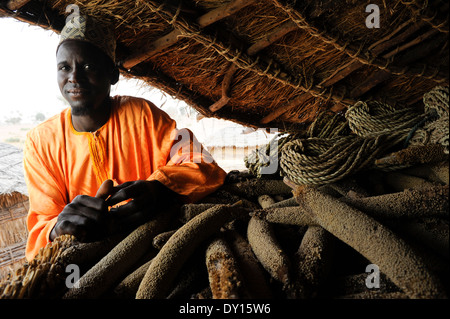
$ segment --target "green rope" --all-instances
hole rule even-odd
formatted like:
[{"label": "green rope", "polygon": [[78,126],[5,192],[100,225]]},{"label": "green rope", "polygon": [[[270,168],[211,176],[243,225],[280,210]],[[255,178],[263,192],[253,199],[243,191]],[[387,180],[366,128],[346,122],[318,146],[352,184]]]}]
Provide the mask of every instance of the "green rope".
[{"label": "green rope", "polygon": [[375,101],[361,102],[350,107],[345,114],[346,122],[351,132],[343,136],[297,139],[286,144],[281,151],[280,166],[282,175],[287,177],[293,182],[299,185],[321,185],[334,182],[367,168],[373,167],[375,160],[390,150],[402,144],[414,126],[421,122],[426,117],[412,108],[395,109],[389,105]]},{"label": "green rope", "polygon": [[322,138],[329,137],[334,137],[348,134],[349,130],[347,123],[342,113],[322,112],[317,117],[308,129],[306,136],[298,133],[277,135],[266,145],[262,148],[258,148],[249,155],[244,158],[245,165],[248,169],[250,174],[259,178],[282,178],[280,167],[280,165],[278,165],[277,171],[272,174],[263,174],[263,168],[268,166],[275,161],[278,163],[281,156],[281,150],[285,144],[294,140],[307,137],[318,137]]},{"label": "green rope", "polygon": [[419,112],[414,108],[401,108],[397,109],[387,104],[376,101],[358,102],[349,108],[345,114],[326,112],[320,113],[308,129],[306,134],[293,134],[275,138],[266,146],[255,151],[244,159],[246,166],[251,174],[258,177],[265,177],[261,173],[261,169],[278,160],[279,168],[276,173],[270,176],[285,176],[298,185],[321,185],[334,182],[364,169],[373,168],[387,170],[402,169],[405,165],[375,165],[375,160],[393,150],[403,148],[407,145],[420,145],[440,143],[445,146],[448,155],[448,119],[449,115],[448,98],[448,87],[437,87],[424,96],[425,112]]},{"label": "green rope", "polygon": [[[445,154],[449,154],[449,87],[438,86],[424,95],[423,100],[426,114],[430,115],[424,126],[416,131],[408,144],[412,146],[431,144],[439,144],[443,145]],[[434,113],[438,116],[431,117]]]},{"label": "green rope", "polygon": [[365,138],[353,135],[333,138],[320,138],[298,139],[286,144],[282,151],[280,162],[283,174],[296,184],[303,185],[320,185],[334,182],[365,168],[371,166],[375,159],[379,157],[385,150],[387,146],[392,146],[397,144],[403,140],[406,131],[401,131],[397,134],[387,134],[370,136]]},{"label": "green rope", "polygon": [[273,138],[268,144],[261,148],[258,148],[250,154],[244,158],[245,165],[248,169],[249,173],[254,176],[260,178],[280,178],[280,170],[279,165],[274,173],[270,174],[264,174],[263,168],[268,166],[272,163],[279,161],[279,153],[283,146],[288,142],[296,139],[300,136],[296,134],[289,134],[287,135],[278,135]]},{"label": "green rope", "polygon": [[426,116],[412,108],[396,109],[389,105],[376,101],[371,101],[365,102],[359,101],[348,109],[345,116],[348,121],[350,129],[357,135],[363,137],[369,134],[375,133],[378,134],[388,133],[412,127],[423,119]]}]

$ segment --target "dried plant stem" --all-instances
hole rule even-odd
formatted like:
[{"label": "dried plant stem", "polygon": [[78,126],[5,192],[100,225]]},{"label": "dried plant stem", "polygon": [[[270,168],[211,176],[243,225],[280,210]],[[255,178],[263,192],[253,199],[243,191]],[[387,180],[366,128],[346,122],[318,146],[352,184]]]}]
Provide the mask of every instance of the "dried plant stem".
[{"label": "dried plant stem", "polygon": [[25,5],[32,0],[9,0],[7,4],[8,9],[14,11],[19,9]]},{"label": "dried plant stem", "polygon": [[[181,30],[175,29],[174,31],[150,44],[150,45],[141,52],[133,54],[125,61],[121,64],[125,69],[129,69],[146,60],[165,49],[176,43],[180,38],[183,35]],[[235,0],[234,2],[228,3],[222,7],[213,10],[205,14],[197,19],[198,25],[203,28],[239,11],[241,9],[249,5],[253,4],[256,0]]]},{"label": "dried plant stem", "polygon": [[[265,37],[254,44],[247,49],[247,55],[252,56],[259,52],[272,44],[288,33],[296,29],[297,28],[296,24],[291,21],[288,21],[273,31]],[[222,83],[222,95],[221,99],[209,107],[210,111],[214,112],[218,110],[227,104],[230,99],[229,93],[233,77],[235,73],[238,69],[237,65],[230,63],[230,66],[226,74]]]}]

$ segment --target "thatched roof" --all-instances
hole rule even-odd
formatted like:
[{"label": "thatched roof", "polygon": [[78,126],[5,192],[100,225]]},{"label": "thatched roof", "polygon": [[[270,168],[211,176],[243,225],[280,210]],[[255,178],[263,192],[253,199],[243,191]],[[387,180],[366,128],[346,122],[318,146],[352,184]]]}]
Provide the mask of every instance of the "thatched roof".
[{"label": "thatched roof", "polygon": [[[322,110],[342,111],[359,100],[376,100],[386,102],[396,107],[412,106],[422,109],[422,95],[437,85],[448,85],[448,2],[443,0],[386,1],[376,0],[312,0],[308,1],[282,0],[181,0],[152,1],[130,0],[11,0],[1,2],[0,16],[9,16],[59,32],[64,24],[67,5],[74,3],[84,12],[111,23],[115,26],[118,43],[117,55],[124,76],[139,78],[169,94],[185,101],[206,116],[227,119],[254,127],[276,127],[282,130],[302,131]],[[376,4],[379,8],[380,16],[379,28],[368,28],[365,21],[372,12],[366,12],[367,4]]]}]

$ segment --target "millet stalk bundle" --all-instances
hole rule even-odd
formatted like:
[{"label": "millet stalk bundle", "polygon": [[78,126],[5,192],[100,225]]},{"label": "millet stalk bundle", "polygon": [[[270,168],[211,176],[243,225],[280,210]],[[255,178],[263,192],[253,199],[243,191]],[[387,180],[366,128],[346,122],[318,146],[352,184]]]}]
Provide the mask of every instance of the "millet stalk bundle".
[{"label": "millet stalk bundle", "polygon": [[248,223],[247,234],[249,243],[255,255],[266,270],[271,276],[282,284],[284,289],[289,287],[287,286],[291,283],[290,276],[290,270],[291,264],[288,256],[282,250],[277,240],[270,224],[266,221],[255,216],[253,216]]},{"label": "millet stalk bundle", "polygon": [[133,266],[152,246],[152,241],[154,236],[162,232],[169,222],[171,214],[169,211],[161,212],[153,219],[140,226],[130,234],[116,246],[104,257],[81,277],[79,281],[79,287],[70,289],[62,298],[69,299],[98,298],[104,293],[125,274],[130,270]]},{"label": "millet stalk bundle", "polygon": [[206,250],[206,264],[208,272],[208,277],[213,299],[240,299],[248,297],[245,292],[242,281],[242,276],[239,270],[237,262],[232,252],[227,243],[224,239],[219,237],[214,239],[208,246]]},{"label": "millet stalk bundle", "polygon": [[298,187],[295,191],[295,195],[300,205],[313,216],[322,227],[353,248],[370,261],[375,264],[400,288],[411,298],[446,298],[441,282],[427,268],[425,263],[405,241],[400,238],[390,230],[364,213],[328,195],[324,194],[312,187]]},{"label": "millet stalk bundle", "polygon": [[335,238],[321,226],[309,226],[304,235],[295,257],[297,269],[296,275],[296,286],[297,298],[307,299],[316,297],[321,286],[324,282],[330,271],[334,260],[334,242]]},{"label": "millet stalk bundle", "polygon": [[262,268],[258,260],[255,256],[247,240],[236,231],[231,230],[224,233],[225,237],[229,243],[232,250],[236,258],[243,277],[244,284],[251,298],[258,299],[269,299],[273,297],[273,295],[267,282],[264,270]]},{"label": "millet stalk bundle", "polygon": [[152,262],[139,287],[136,297],[138,299],[160,299],[166,297],[167,290],[172,284],[176,276],[185,262],[192,254],[201,242],[216,232],[226,223],[236,218],[248,215],[247,210],[240,208],[239,202],[233,205],[218,205],[207,210],[192,219],[176,231],[162,248]]}]

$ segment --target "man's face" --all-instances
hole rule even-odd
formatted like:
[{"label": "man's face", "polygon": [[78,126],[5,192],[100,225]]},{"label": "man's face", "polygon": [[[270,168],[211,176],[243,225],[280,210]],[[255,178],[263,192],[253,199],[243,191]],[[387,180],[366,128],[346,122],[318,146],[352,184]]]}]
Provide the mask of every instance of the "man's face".
[{"label": "man's face", "polygon": [[112,69],[106,56],[101,51],[91,44],[86,42],[80,41],[70,40],[62,43],[58,49],[56,57],[57,63],[57,79],[58,85],[63,96],[71,106],[73,115],[85,115],[89,114],[101,106],[110,93]]}]

